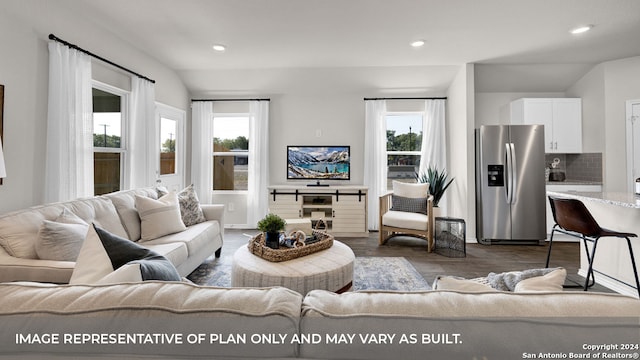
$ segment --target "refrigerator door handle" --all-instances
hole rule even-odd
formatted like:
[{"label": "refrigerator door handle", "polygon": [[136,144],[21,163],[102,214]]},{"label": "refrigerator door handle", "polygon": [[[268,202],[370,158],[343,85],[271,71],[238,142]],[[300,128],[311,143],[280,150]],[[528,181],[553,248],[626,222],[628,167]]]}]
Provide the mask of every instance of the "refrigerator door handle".
[{"label": "refrigerator door handle", "polygon": [[505,188],[506,202],[511,205],[512,191],[512,159],[511,148],[510,143],[505,143],[505,161],[506,165],[505,174],[506,181],[505,182]]},{"label": "refrigerator door handle", "polygon": [[514,143],[510,143],[511,153],[511,164],[510,168],[511,178],[511,195],[510,204],[516,204],[517,185],[518,181],[517,177],[518,171],[517,173],[516,151]]}]

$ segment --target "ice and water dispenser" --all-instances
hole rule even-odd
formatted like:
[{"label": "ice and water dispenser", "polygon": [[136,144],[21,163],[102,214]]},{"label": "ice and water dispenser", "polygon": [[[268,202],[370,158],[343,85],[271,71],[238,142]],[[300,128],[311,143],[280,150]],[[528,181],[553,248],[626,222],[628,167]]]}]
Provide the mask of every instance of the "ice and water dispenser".
[{"label": "ice and water dispenser", "polygon": [[504,165],[487,165],[488,182],[488,186],[492,187],[500,187],[504,186]]}]

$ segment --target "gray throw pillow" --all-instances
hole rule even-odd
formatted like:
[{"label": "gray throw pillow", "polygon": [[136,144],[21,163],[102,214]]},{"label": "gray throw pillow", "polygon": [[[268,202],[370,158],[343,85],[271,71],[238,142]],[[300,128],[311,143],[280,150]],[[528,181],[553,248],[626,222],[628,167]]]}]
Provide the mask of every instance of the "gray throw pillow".
[{"label": "gray throw pillow", "polygon": [[40,259],[46,260],[65,261],[76,261],[87,234],[88,224],[76,215],[64,208],[62,212],[54,221],[44,220],[40,227],[36,241],[35,246],[36,253]]},{"label": "gray throw pillow", "polygon": [[412,198],[392,195],[392,206],[391,210],[398,211],[416,213],[427,214],[427,198]]},{"label": "gray throw pillow", "polygon": [[[90,284],[152,280],[181,281],[181,277],[171,262],[163,256],[134,242],[110,233],[94,225],[89,227],[88,233],[79,255],[70,280],[70,284]],[[122,276],[122,270],[126,270],[126,276]],[[121,276],[113,277],[118,272]]]},{"label": "gray throw pillow", "polygon": [[[199,200],[195,191],[193,184],[191,184],[177,194],[180,207],[181,216],[185,226],[188,226],[207,221],[200,206]],[[159,197],[164,196],[170,192],[164,187],[157,187],[157,192]]]},{"label": "gray throw pillow", "polygon": [[76,224],[68,224],[52,221],[44,220],[39,230],[35,248],[39,258],[44,260],[67,261],[76,261],[81,248],[87,233],[88,225]]},{"label": "gray throw pillow", "polygon": [[181,281],[181,277],[171,262],[163,256],[151,250],[141,246],[129,240],[110,233],[103,229],[94,226],[95,230],[103,244],[105,250],[110,259],[114,270],[126,265],[133,264],[140,264],[141,277],[143,281],[152,280]]}]

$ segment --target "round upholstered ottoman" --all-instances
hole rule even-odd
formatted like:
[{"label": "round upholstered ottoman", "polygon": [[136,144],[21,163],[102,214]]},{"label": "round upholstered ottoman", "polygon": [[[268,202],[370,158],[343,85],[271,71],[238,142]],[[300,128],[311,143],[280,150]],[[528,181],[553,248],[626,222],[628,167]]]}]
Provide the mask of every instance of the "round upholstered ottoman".
[{"label": "round upholstered ottoman", "polygon": [[347,245],[334,240],[332,247],[312,254],[287,261],[279,262],[270,262],[250,253],[246,246],[242,246],[234,253],[231,276],[231,283],[233,287],[258,287],[281,286],[294,290],[304,295],[314,289],[322,289],[337,292],[342,292],[347,290],[351,287],[353,279],[353,269],[355,256],[353,252]]}]

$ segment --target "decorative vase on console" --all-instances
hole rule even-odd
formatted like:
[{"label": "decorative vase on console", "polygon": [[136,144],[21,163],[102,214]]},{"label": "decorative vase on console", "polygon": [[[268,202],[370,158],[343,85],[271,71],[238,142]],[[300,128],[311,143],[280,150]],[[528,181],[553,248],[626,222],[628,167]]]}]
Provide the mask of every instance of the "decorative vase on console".
[{"label": "decorative vase on console", "polygon": [[446,216],[439,207],[439,202],[447,189],[451,184],[455,178],[447,179],[448,176],[445,170],[439,171],[437,167],[433,166],[429,166],[427,169],[427,173],[416,174],[417,180],[420,183],[429,183],[429,194],[433,196],[433,208],[434,218]]},{"label": "decorative vase on console", "polygon": [[277,215],[270,213],[260,220],[257,224],[258,229],[264,233],[265,239],[265,245],[270,248],[275,249],[279,249],[279,242],[280,232],[285,229],[286,221]]}]

